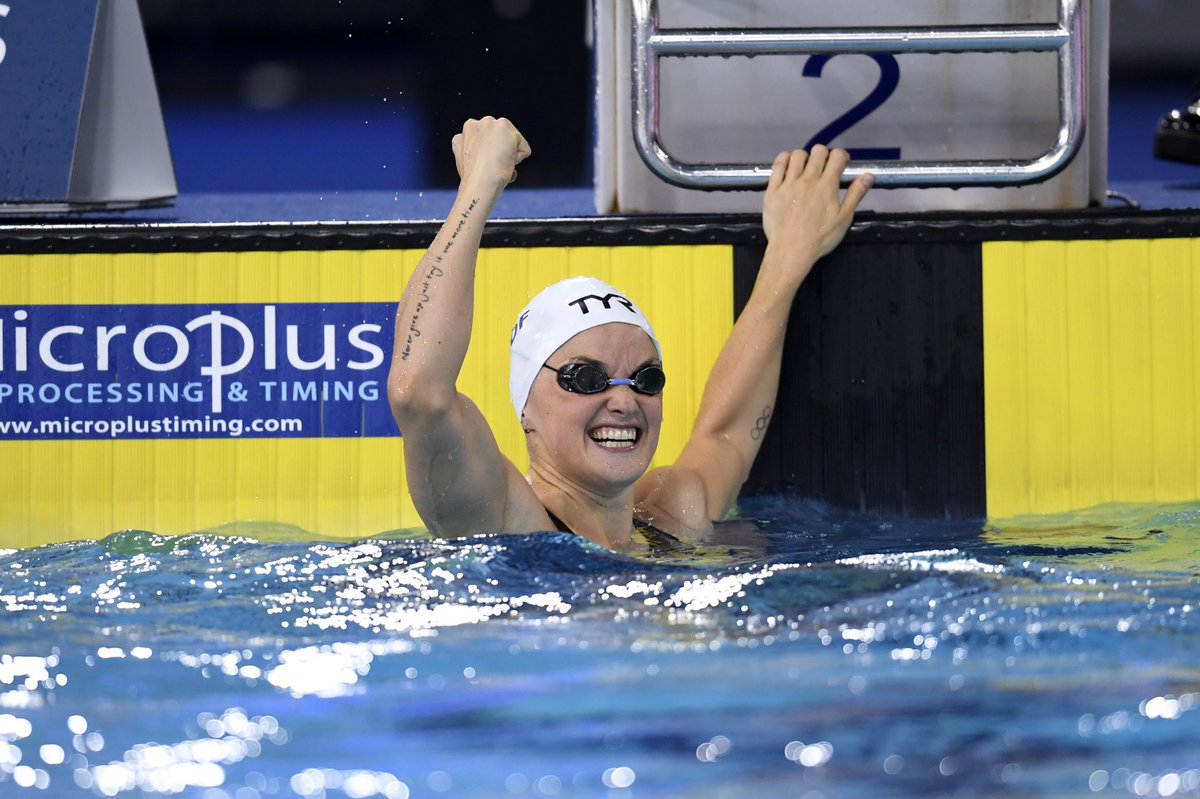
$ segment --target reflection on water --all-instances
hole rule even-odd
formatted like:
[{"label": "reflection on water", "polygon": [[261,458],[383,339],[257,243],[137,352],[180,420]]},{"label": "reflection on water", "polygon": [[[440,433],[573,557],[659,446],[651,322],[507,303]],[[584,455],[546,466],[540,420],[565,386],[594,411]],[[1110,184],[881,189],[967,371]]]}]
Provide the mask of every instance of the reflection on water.
[{"label": "reflection on water", "polygon": [[1079,515],[977,524],[875,520],[780,498],[747,504],[765,538],[633,559],[564,535],[495,536],[436,542],[406,534],[350,544],[288,542],[241,525],[235,534],[169,538],[133,533],[0,555],[0,796],[182,795],[218,799],[267,797],[570,796],[625,797],[1200,796],[1200,571],[1194,546],[1200,518],[1197,506],[1103,508]]},{"label": "reflection on water", "polygon": [[1022,517],[992,523],[986,531],[987,540],[1000,546],[1019,547],[1028,553],[1040,557],[1082,563],[1090,559],[1103,561],[1104,565],[1148,571],[1176,571],[1193,575],[1200,574],[1200,546],[1197,541],[1197,533],[1200,529],[1200,507],[1192,505],[1132,506],[1124,505],[1105,505],[1079,512],[1053,515]]}]

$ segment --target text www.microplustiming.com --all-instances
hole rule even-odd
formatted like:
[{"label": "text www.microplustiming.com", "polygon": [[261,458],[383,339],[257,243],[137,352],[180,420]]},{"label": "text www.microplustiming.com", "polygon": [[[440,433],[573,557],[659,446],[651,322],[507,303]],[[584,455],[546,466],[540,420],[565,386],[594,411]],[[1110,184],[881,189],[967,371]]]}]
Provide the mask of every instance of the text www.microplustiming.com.
[{"label": "text www.microplustiming.com", "polygon": [[249,420],[216,418],[208,416],[201,418],[188,418],[173,416],[150,419],[142,419],[128,416],[122,419],[76,419],[69,417],[46,420],[0,420],[0,439],[45,437],[52,438],[99,437],[119,438],[130,437],[229,437],[234,438],[249,435],[279,434],[292,436],[303,432],[303,419],[258,418]]}]

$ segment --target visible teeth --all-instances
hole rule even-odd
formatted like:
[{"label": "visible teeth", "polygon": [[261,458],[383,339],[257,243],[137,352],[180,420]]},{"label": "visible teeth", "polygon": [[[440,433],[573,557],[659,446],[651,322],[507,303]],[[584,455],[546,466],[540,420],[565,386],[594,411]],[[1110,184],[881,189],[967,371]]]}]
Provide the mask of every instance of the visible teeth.
[{"label": "visible teeth", "polygon": [[637,430],[630,428],[601,427],[591,433],[592,439],[602,446],[613,448],[627,446],[637,440]]}]

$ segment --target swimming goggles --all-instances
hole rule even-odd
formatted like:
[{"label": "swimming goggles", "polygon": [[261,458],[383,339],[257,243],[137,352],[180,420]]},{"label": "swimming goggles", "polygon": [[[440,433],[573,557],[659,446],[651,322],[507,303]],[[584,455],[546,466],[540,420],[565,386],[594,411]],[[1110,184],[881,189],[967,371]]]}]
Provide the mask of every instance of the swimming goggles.
[{"label": "swimming goggles", "polygon": [[587,363],[570,363],[557,370],[547,364],[542,364],[544,368],[556,373],[559,386],[564,390],[573,393],[592,394],[601,392],[615,385],[629,386],[636,392],[651,396],[661,393],[665,385],[665,374],[660,367],[651,365],[642,367],[630,379],[611,379],[603,369],[595,365]]}]

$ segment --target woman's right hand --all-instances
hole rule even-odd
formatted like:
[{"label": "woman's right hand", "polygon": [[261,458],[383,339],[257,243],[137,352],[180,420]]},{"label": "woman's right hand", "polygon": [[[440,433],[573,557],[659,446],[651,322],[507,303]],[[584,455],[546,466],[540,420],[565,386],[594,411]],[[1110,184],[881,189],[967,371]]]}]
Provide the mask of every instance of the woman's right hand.
[{"label": "woman's right hand", "polygon": [[498,194],[502,189],[517,178],[516,166],[531,154],[531,149],[522,135],[508,119],[487,116],[480,119],[470,119],[464,125],[462,132],[453,137],[452,146],[460,179],[463,184],[478,182]]}]

